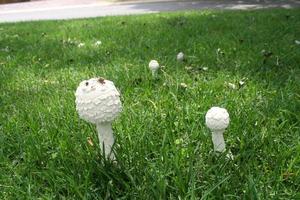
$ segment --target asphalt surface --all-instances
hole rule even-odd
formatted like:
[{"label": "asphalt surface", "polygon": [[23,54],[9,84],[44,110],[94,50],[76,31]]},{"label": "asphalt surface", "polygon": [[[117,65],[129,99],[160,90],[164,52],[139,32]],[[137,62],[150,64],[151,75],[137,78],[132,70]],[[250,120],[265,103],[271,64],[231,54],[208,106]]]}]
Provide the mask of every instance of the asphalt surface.
[{"label": "asphalt surface", "polygon": [[16,22],[23,21],[46,20],[73,19],[78,18],[83,18],[118,15],[128,15],[160,12],[167,11],[187,10],[208,9],[250,9],[273,8],[300,8],[300,1],[296,0],[279,0],[275,1],[267,0],[247,0],[233,1],[229,0],[225,1],[209,0],[161,0],[163,1],[155,0],[140,1],[132,2],[128,1],[122,2],[118,2],[95,0],[45,0],[43,1],[36,1],[24,3],[8,4],[0,5],[0,22]]}]

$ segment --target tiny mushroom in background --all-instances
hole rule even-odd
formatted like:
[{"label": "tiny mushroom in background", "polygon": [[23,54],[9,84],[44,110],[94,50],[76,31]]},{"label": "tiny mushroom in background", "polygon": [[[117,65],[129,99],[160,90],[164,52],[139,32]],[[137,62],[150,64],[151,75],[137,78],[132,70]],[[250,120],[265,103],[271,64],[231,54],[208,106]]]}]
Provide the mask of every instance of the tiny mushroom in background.
[{"label": "tiny mushroom in background", "polygon": [[227,85],[229,88],[234,90],[238,88],[237,87],[236,84],[232,83],[227,83]]},{"label": "tiny mushroom in background", "polygon": [[96,47],[101,45],[103,43],[99,40],[95,42],[94,45],[95,47],[96,45]]},{"label": "tiny mushroom in background", "polygon": [[120,94],[112,81],[106,80],[102,78],[90,78],[92,79],[82,81],[79,85],[77,89],[75,94],[76,98],[76,109],[78,112],[80,117],[88,122],[96,124],[97,128],[101,151],[106,153],[104,155],[112,160],[116,159],[112,151],[112,147],[114,143],[114,138],[111,124],[113,120],[117,117],[122,110],[122,105],[120,99]]},{"label": "tiny mushroom in background", "polygon": [[180,83],[180,87],[184,89],[185,89],[189,86],[185,83]]},{"label": "tiny mushroom in background", "polygon": [[230,120],[229,115],[226,109],[218,107],[211,107],[206,114],[205,118],[206,122],[206,126],[212,131],[212,139],[214,147],[214,151],[217,152],[223,152],[226,150],[225,147],[225,143],[224,139],[223,134],[226,128],[228,127],[229,123]]},{"label": "tiny mushroom in background", "polygon": [[156,77],[157,75],[157,71],[159,68],[159,63],[155,60],[151,60],[149,63],[149,69],[151,70],[153,77]]},{"label": "tiny mushroom in background", "polygon": [[85,46],[85,43],[79,43],[78,46],[80,48]]},{"label": "tiny mushroom in background", "polygon": [[181,52],[177,54],[177,61],[182,62],[185,58],[184,54],[182,53],[184,52]]}]

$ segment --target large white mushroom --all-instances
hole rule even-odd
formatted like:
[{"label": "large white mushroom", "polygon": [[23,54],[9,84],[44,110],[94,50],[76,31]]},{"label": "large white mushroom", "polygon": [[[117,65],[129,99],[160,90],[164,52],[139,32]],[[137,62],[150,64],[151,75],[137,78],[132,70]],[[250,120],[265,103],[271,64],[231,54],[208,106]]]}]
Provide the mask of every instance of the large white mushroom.
[{"label": "large white mushroom", "polygon": [[159,68],[159,63],[155,60],[151,60],[149,63],[149,69],[151,70],[153,77],[156,77],[157,75],[157,71]]},{"label": "large white mushroom", "polygon": [[118,116],[122,109],[122,105],[120,99],[120,94],[112,81],[106,80],[102,78],[90,78],[92,79],[82,81],[79,85],[77,89],[75,94],[76,98],[76,109],[78,112],[80,117],[88,122],[96,124],[97,128],[101,151],[105,152],[105,156],[111,159],[115,159],[114,153],[112,151],[112,147],[114,143],[114,137],[111,124],[114,119]]},{"label": "large white mushroom", "polygon": [[207,127],[212,131],[212,139],[214,147],[214,151],[217,152],[223,152],[226,150],[225,145],[223,134],[225,130],[228,126],[230,121],[229,115],[226,109],[218,107],[211,107],[206,114],[205,118]]}]

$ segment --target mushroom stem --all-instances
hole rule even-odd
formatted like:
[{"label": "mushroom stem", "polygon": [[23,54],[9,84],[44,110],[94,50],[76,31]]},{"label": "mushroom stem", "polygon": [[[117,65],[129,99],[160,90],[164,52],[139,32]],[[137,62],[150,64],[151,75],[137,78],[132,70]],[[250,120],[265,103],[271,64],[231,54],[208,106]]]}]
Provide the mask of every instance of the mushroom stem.
[{"label": "mushroom stem", "polygon": [[153,78],[157,78],[157,70],[152,70],[151,69]]},{"label": "mushroom stem", "polygon": [[226,150],[225,147],[225,143],[223,135],[224,130],[213,130],[212,133],[212,139],[214,147],[214,151],[217,152],[224,152]]},{"label": "mushroom stem", "polygon": [[[114,143],[114,137],[112,129],[111,123],[107,122],[108,123],[98,123],[97,126],[98,136],[99,140],[100,148],[102,152],[103,153],[104,153],[106,157],[111,159],[112,160],[116,159],[115,158],[114,154],[112,151],[112,147]],[[104,150],[103,148],[104,146]]]}]

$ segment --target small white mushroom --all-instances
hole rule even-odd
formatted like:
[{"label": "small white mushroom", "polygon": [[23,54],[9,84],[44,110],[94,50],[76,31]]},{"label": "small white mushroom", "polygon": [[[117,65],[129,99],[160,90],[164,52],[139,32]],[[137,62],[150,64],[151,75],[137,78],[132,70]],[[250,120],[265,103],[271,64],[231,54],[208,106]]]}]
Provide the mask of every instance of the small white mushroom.
[{"label": "small white mushroom", "polygon": [[182,62],[183,61],[185,57],[183,52],[181,52],[177,54],[177,61]]},{"label": "small white mushroom", "polygon": [[180,86],[185,89],[189,86],[185,83],[180,83]]},{"label": "small white mushroom", "polygon": [[113,82],[102,78],[90,78],[92,79],[82,81],[79,85],[77,89],[75,94],[76,98],[75,102],[76,104],[76,109],[78,112],[80,117],[88,122],[96,124],[97,128],[101,151],[104,152],[106,157],[111,159],[115,159],[114,153],[111,150],[114,143],[114,138],[112,129],[111,124],[114,119],[118,116],[122,109],[122,105],[120,99],[120,95]]},{"label": "small white mushroom", "polygon": [[227,86],[232,89],[234,90],[238,88],[237,87],[234,83],[227,83]]},{"label": "small white mushroom", "polygon": [[156,77],[157,75],[157,71],[159,68],[159,63],[155,60],[151,60],[149,63],[149,69],[151,70],[153,77]]},{"label": "small white mushroom", "polygon": [[214,147],[214,151],[217,152],[223,152],[226,150],[225,145],[223,134],[225,130],[228,126],[230,121],[229,115],[226,109],[218,107],[211,107],[206,114],[205,118],[206,122],[206,126],[212,131],[212,139]]},{"label": "small white mushroom", "polygon": [[101,45],[103,43],[99,40],[95,42],[94,45],[95,47],[96,45],[96,47]]},{"label": "small white mushroom", "polygon": [[80,48],[85,46],[85,43],[79,43],[78,46]]}]

